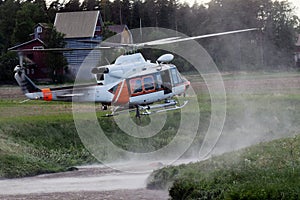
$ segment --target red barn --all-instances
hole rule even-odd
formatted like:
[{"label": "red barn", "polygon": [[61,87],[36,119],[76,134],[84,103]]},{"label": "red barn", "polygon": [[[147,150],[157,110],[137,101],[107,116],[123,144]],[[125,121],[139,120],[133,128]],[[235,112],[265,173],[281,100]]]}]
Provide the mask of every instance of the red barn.
[{"label": "red barn", "polygon": [[[25,71],[27,76],[31,78],[36,80],[39,79],[47,79],[48,77],[49,72],[47,69],[45,62],[45,57],[46,59],[45,53],[36,51],[37,52],[23,52],[23,62],[26,67]],[[13,47],[8,50],[15,50],[34,49],[41,49],[45,48],[45,46],[44,42],[37,38],[19,45]]]},{"label": "red barn", "polygon": [[[47,66],[46,64],[47,54],[43,52],[37,52],[39,51],[33,52],[23,52],[23,62],[25,67],[26,65],[26,75],[32,79],[39,80],[44,80],[42,81],[50,80],[49,77],[50,70]],[[8,49],[8,50],[12,50],[37,49],[43,49],[47,46],[46,45],[43,41],[48,33],[49,27],[47,24],[40,23],[35,26],[33,35],[31,33],[32,40],[26,42],[15,46]],[[63,71],[59,72],[57,73],[63,73]]]}]

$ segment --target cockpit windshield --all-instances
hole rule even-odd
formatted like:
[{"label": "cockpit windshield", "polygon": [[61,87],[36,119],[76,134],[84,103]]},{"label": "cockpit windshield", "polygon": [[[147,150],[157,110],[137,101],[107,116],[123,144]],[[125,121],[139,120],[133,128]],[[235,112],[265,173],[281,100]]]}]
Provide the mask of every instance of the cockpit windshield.
[{"label": "cockpit windshield", "polygon": [[183,82],[184,82],[184,81],[180,75],[177,69],[175,68],[170,69],[171,72],[172,82],[174,86]]}]

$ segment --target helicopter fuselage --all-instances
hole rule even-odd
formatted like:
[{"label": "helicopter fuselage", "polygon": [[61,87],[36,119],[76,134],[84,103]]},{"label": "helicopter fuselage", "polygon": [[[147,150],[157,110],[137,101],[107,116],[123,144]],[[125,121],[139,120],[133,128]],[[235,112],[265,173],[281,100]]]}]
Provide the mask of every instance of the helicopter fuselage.
[{"label": "helicopter fuselage", "polygon": [[34,84],[24,73],[21,69],[16,68],[15,78],[21,87],[26,96],[30,99],[34,99],[50,101],[96,102],[98,102],[104,105],[113,105],[120,106],[127,105],[131,106],[138,105],[148,105],[163,100],[171,98],[176,95],[184,94],[190,83],[189,83],[178,71],[174,64],[166,64],[152,63],[144,59],[141,54],[120,56],[113,65],[104,66],[93,68],[92,73],[96,76],[97,84],[82,85],[78,85],[67,87],[49,88],[39,89]]}]

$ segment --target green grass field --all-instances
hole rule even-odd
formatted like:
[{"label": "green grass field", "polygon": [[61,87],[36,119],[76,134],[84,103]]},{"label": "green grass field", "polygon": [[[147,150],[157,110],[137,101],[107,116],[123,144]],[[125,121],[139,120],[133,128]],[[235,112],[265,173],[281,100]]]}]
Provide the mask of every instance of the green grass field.
[{"label": "green grass field", "polygon": [[74,165],[83,163],[94,162],[94,158],[89,153],[83,146],[76,132],[72,116],[70,112],[71,104],[66,103],[28,102],[21,104],[17,101],[3,100],[0,103],[0,144],[0,177],[6,177],[10,178],[15,177],[30,176],[38,174],[62,171],[68,170],[68,168]]},{"label": "green grass field", "polygon": [[[45,173],[65,171],[73,166],[98,162],[88,151],[83,145],[77,132],[72,113],[72,103],[62,102],[29,101],[24,103],[20,103],[21,99],[2,99],[0,103],[0,177],[11,178],[35,175]],[[173,138],[178,128],[178,122],[180,119],[180,111],[171,112],[167,114],[167,121],[160,133],[149,139],[140,139],[126,135],[118,126],[113,118],[102,117],[108,112],[100,111],[100,105],[96,105],[97,111],[97,119],[101,127],[105,132],[106,136],[116,145],[127,151],[142,153],[156,150],[168,144]],[[129,115],[126,114],[117,116],[119,119],[131,117],[140,127],[147,126],[150,122],[149,116],[143,116],[141,121],[136,120],[133,113]],[[104,146],[97,146],[98,151],[103,153],[103,157],[100,157],[101,161],[107,159],[105,154],[109,153]],[[80,107],[90,107],[93,105],[87,104],[80,104]],[[82,113],[83,116],[90,115],[89,113]],[[87,128],[87,132],[92,131]],[[158,113],[156,117],[161,116]]]},{"label": "green grass field", "polygon": [[[299,192],[299,167],[300,157],[299,153],[300,133],[300,97],[299,74],[288,73],[283,75],[275,74],[225,75],[226,101],[226,119],[222,134],[217,144],[211,151],[211,158],[203,162],[175,167],[167,167],[153,173],[148,184],[148,188],[169,188],[172,199],[297,199]],[[21,104],[22,98],[18,97],[0,99],[0,177],[5,178],[21,177],[53,172],[65,171],[76,165],[93,163],[98,162],[84,147],[77,133],[73,118],[71,103],[55,102],[29,101]],[[188,96],[179,98],[190,100],[189,104],[181,111],[168,111],[166,123],[159,134],[149,140],[137,139],[124,134],[112,118],[103,118],[104,112],[97,106],[97,120],[106,133],[107,137],[118,146],[128,151],[141,153],[156,150],[168,144],[176,134],[182,114],[192,117],[196,112],[195,106],[199,107],[200,112],[199,127],[194,141],[182,157],[186,158],[197,157],[206,132],[209,128],[211,113],[211,100],[204,83],[199,77],[191,76],[193,87],[201,87],[201,93],[197,95],[197,102],[193,102],[194,97]],[[142,127],[150,124],[149,116],[144,116],[141,122],[137,122],[132,112],[131,116],[123,115],[118,116],[119,118],[130,117]],[[100,146],[99,151],[105,152],[105,147]],[[160,114],[154,114],[155,118],[159,118]],[[188,136],[184,136],[182,140],[186,140]],[[88,103],[81,106],[90,106]],[[217,109],[222,106],[216,105]]]}]

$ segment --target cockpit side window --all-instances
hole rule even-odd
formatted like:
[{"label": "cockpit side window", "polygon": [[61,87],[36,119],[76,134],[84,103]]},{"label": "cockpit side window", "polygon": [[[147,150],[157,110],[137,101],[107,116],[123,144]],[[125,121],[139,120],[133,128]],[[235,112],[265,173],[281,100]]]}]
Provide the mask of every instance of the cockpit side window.
[{"label": "cockpit side window", "polygon": [[155,76],[156,82],[155,80],[156,85],[156,89],[161,89],[162,87],[162,82],[163,84],[162,79],[162,78],[160,74],[161,73],[157,73]]},{"label": "cockpit side window", "polygon": [[143,91],[142,86],[142,80],[141,78],[138,78],[130,80],[130,84],[131,92],[132,94],[137,93],[139,93]]},{"label": "cockpit side window", "polygon": [[180,83],[178,78],[177,71],[174,67],[172,70],[171,68],[171,72],[173,83],[173,85],[176,85]]},{"label": "cockpit side window", "polygon": [[154,80],[152,76],[148,76],[143,78],[144,87],[145,91],[152,90],[154,90],[155,89]]},{"label": "cockpit side window", "polygon": [[118,84],[116,85],[109,90],[109,92],[112,92],[110,93],[115,94],[117,90],[118,86]]}]

